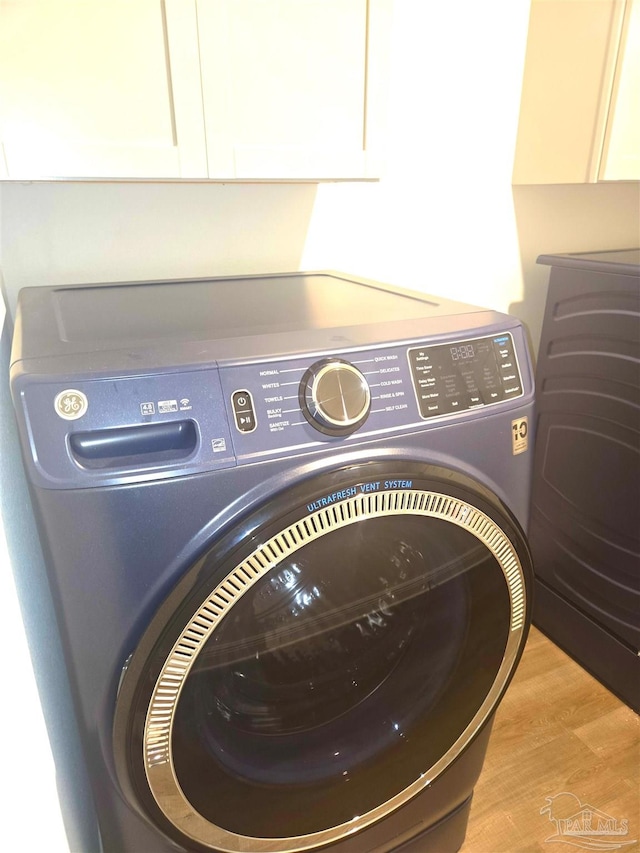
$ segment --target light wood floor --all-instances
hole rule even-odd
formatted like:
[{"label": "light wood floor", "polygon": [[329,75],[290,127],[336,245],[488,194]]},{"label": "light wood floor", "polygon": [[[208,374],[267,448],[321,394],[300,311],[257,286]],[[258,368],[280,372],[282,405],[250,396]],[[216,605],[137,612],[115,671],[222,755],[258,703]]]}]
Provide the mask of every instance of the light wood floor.
[{"label": "light wood floor", "polygon": [[548,814],[540,814],[547,798],[565,792],[619,820],[628,819],[628,834],[617,839],[605,836],[602,841],[637,842],[619,847],[623,851],[640,850],[640,718],[536,629],[532,628],[520,665],[498,711],[483,771],[475,790],[467,834],[461,853],[519,853],[534,851],[578,853],[583,848],[562,842],[545,843],[557,831]]}]

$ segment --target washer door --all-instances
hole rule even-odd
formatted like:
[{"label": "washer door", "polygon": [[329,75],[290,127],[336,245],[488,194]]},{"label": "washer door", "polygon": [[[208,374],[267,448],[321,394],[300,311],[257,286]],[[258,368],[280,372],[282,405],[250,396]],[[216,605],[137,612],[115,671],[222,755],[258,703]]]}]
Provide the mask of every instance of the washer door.
[{"label": "washer door", "polygon": [[531,569],[525,539],[508,511],[486,489],[457,474],[427,465],[385,462],[350,467],[314,478],[270,501],[211,547],[185,576],[156,616],[130,663],[119,694],[115,728],[117,763],[122,783],[152,821],[185,846],[226,851],[291,851],[318,848],[376,822],[428,786],[471,742],[496,707],[520,655],[529,623],[526,589]]}]

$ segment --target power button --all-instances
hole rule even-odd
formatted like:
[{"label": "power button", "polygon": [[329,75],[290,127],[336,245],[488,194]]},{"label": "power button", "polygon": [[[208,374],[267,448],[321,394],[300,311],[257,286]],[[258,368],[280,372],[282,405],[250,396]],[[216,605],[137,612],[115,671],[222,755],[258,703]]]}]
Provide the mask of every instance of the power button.
[{"label": "power button", "polygon": [[238,390],[232,394],[232,405],[235,421],[236,428],[241,432],[245,433],[252,432],[256,427],[256,421],[255,412],[251,395],[247,390]]}]

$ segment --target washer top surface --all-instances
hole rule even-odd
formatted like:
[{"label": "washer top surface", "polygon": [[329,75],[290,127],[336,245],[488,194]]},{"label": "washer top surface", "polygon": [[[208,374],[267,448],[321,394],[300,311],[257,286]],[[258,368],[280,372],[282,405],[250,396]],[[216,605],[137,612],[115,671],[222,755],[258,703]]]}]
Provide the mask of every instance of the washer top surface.
[{"label": "washer top surface", "polygon": [[[117,360],[105,354],[136,350],[139,364],[144,367],[278,355],[395,340],[463,328],[486,326],[504,316],[470,305],[336,273],[318,272],[236,277],[24,288],[18,302],[17,340],[12,360],[44,359],[83,354],[83,364],[95,370],[115,368]],[[474,320],[459,320],[465,315],[474,315]],[[93,363],[87,364],[86,355],[93,355]]]},{"label": "washer top surface", "polygon": [[306,329],[316,329],[391,320],[402,320],[422,317],[438,309],[440,304],[430,299],[403,295],[328,274],[300,275],[187,281],[178,283],[162,282],[56,289],[53,295],[61,339],[72,342],[93,341],[120,343],[124,341],[173,337],[204,337],[214,340]]}]

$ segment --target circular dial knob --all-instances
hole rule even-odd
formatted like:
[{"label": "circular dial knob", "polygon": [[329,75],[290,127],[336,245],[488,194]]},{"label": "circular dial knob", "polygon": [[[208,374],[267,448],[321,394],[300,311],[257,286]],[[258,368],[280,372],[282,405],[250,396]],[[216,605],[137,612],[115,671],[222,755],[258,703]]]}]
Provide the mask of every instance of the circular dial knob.
[{"label": "circular dial knob", "polygon": [[305,373],[300,386],[300,401],[303,413],[308,421],[317,429],[328,434],[345,435],[351,433],[363,423],[369,412],[371,399],[369,387],[362,373],[355,367],[347,362],[337,359],[318,361]]}]

